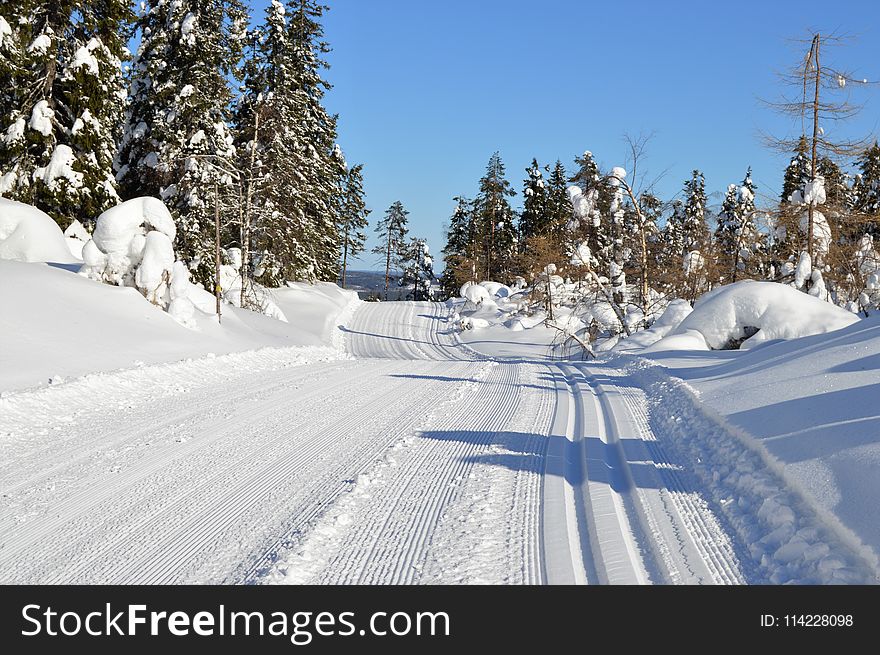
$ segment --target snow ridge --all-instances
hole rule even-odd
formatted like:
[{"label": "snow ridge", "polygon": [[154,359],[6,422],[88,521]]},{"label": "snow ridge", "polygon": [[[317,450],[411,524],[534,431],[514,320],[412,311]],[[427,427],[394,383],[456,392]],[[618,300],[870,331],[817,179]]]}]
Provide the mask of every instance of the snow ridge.
[{"label": "snow ridge", "polygon": [[683,381],[665,374],[660,367],[644,359],[618,355],[631,380],[646,391],[651,427],[658,437],[691,464],[692,470],[716,512],[728,522],[741,542],[739,550],[750,557],[755,569],[751,583],[848,584],[878,583],[878,563],[858,540],[825,511],[812,505],[798,490],[797,482],[788,478],[759,443],[700,403],[694,391]]}]

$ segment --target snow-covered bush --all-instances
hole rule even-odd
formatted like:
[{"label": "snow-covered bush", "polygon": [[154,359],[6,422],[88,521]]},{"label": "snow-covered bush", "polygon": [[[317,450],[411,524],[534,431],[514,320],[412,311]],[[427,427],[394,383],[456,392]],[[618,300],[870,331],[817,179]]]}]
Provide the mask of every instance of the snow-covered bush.
[{"label": "snow-covered bush", "polygon": [[702,296],[697,302],[693,312],[687,315],[669,335],[655,344],[651,350],[689,349],[694,350],[748,348],[763,342],[778,339],[791,339],[838,330],[855,322],[859,319],[852,313],[809,295],[801,293],[790,286],[769,282],[755,282],[746,280],[735,284],[722,286]]},{"label": "snow-covered bush", "polygon": [[104,212],[98,217],[92,238],[82,248],[84,264],[79,273],[94,280],[114,285],[135,287],[153,304],[166,310],[181,323],[189,327],[194,327],[192,303],[189,298],[190,281],[188,268],[181,262],[177,262],[172,244],[176,231],[172,216],[161,200],[149,197],[141,197],[124,202]]},{"label": "snow-covered bush", "polygon": [[67,245],[64,234],[52,218],[33,206],[0,197],[0,258],[28,262],[78,263],[79,259],[73,255]]}]

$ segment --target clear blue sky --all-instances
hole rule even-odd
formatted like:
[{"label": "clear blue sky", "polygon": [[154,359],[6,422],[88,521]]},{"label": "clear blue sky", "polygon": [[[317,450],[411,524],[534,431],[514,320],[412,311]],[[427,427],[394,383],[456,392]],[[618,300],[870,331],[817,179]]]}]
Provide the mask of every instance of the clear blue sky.
[{"label": "clear blue sky", "polygon": [[[535,156],[542,165],[560,158],[571,169],[575,155],[590,149],[604,168],[625,163],[624,133],[654,132],[645,166],[654,177],[666,171],[655,189],[666,199],[674,195],[694,167],[704,170],[709,192],[722,191],[729,183],[741,180],[749,164],[760,193],[777,197],[786,160],[761,144],[761,130],[781,136],[795,128],[757,100],[779,96],[778,74],[805,54],[790,39],[804,36],[808,28],[853,34],[855,41],[827,55],[829,60],[863,77],[880,80],[880,2],[869,0],[838,2],[721,2],[541,0],[327,0],[326,36],[333,49],[327,79],[335,86],[326,99],[328,109],[339,114],[339,140],[350,163],[364,163],[367,198],[373,223],[397,198],[410,210],[411,233],[426,237],[436,253],[444,245],[443,230],[458,194],[473,196],[490,154],[499,150],[515,189],[514,205],[520,207],[524,169]],[[825,126],[827,134],[843,129],[846,134],[877,134],[880,123],[880,86],[855,91],[853,99],[867,101],[863,112],[845,128]],[[374,268],[375,257],[366,255],[355,267]]]}]

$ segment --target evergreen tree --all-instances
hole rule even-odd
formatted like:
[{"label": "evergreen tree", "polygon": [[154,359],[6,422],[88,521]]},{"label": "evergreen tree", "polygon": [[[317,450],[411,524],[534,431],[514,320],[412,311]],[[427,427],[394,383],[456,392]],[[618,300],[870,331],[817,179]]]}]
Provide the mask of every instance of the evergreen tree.
[{"label": "evergreen tree", "polygon": [[132,14],[127,0],[64,0],[54,3],[27,1],[4,4],[0,35],[0,117],[0,193],[34,205],[52,215],[63,228],[75,218],[90,219],[119,201],[112,167],[124,104],[121,61],[125,56]]},{"label": "evergreen tree", "polygon": [[705,217],[707,201],[704,176],[699,170],[694,170],[691,179],[684,182],[684,190],[686,197],[682,227],[682,236],[685,252],[696,250],[704,251],[709,241],[709,232]]},{"label": "evergreen tree", "polygon": [[663,241],[669,257],[670,265],[675,265],[680,267],[681,259],[687,250],[686,245],[685,230],[684,226],[686,220],[684,203],[681,200],[677,199],[672,202],[672,212],[666,222],[663,232]]},{"label": "evergreen tree", "polygon": [[342,263],[340,279],[341,286],[345,288],[347,266],[349,257],[354,257],[364,251],[366,239],[365,229],[368,225],[368,216],[371,210],[365,207],[362,172],[363,165],[357,165],[350,168],[344,182],[339,211],[340,226],[339,228],[342,239]]},{"label": "evergreen tree", "polygon": [[432,282],[436,279],[433,268],[433,259],[430,253],[428,245],[425,239],[417,238],[412,238],[402,251],[401,264],[401,278],[398,283],[402,286],[413,286],[412,292],[407,298],[415,301],[428,300],[433,300]]},{"label": "evergreen tree", "polygon": [[[273,0],[267,8],[264,23],[251,32],[252,53],[244,65],[244,94],[238,105],[235,117],[242,168],[249,172],[253,235],[256,247],[271,251],[280,262],[287,279],[334,279],[337,274],[340,242],[338,213],[345,184],[346,170],[344,159],[336,145],[336,120],[325,112],[321,102],[328,85],[320,76],[320,70],[326,66],[321,57],[330,50],[323,40],[323,29],[318,21],[326,8],[309,0],[292,0],[286,4]],[[246,229],[241,239],[246,242],[249,236]]]},{"label": "evergreen tree", "polygon": [[857,162],[859,172],[853,185],[854,205],[856,210],[868,216],[868,221],[865,227],[865,232],[873,237],[875,242],[880,241],[880,146],[876,140],[873,145],[866,150]]},{"label": "evergreen tree", "polygon": [[382,256],[385,266],[385,279],[384,290],[386,301],[388,296],[388,290],[392,271],[400,270],[405,252],[406,244],[405,239],[408,232],[408,212],[400,201],[395,201],[385,212],[384,216],[378,223],[375,229],[380,241],[372,252]]},{"label": "evergreen tree", "polygon": [[475,200],[476,228],[479,242],[482,247],[482,260],[481,273],[485,271],[486,279],[508,280],[512,258],[517,248],[517,239],[514,224],[514,212],[507,198],[516,195],[510,184],[505,178],[505,168],[497,151],[490,159],[485,174],[480,181],[479,193]]},{"label": "evergreen tree", "polygon": [[459,288],[467,279],[472,280],[475,274],[474,247],[474,239],[475,233],[473,202],[464,197],[459,196],[454,198],[457,203],[446,232],[446,244],[442,251],[444,259],[444,271],[441,281],[443,292],[449,297],[456,295]]},{"label": "evergreen tree", "polygon": [[758,235],[754,220],[755,203],[755,187],[751,178],[751,169],[750,167],[741,185],[731,184],[728,188],[719,216],[715,237],[719,260],[722,271],[722,279],[726,282],[735,282],[740,272],[747,275],[753,273],[758,263],[755,256],[758,242]]},{"label": "evergreen tree", "polygon": [[809,181],[811,176],[810,172],[811,168],[809,147],[805,136],[801,136],[796,146],[794,154],[790,161],[785,171],[781,198],[781,202],[784,206],[790,203],[790,197],[793,192],[799,190],[803,190],[805,184]]},{"label": "evergreen tree", "polygon": [[571,239],[577,243],[586,241],[600,268],[606,271],[612,259],[613,241],[612,235],[614,222],[611,210],[612,199],[616,196],[614,189],[602,175],[590,151],[585,151],[583,155],[574,159],[578,170],[569,180],[580,188],[584,195],[591,199],[593,209],[589,217],[579,220]]},{"label": "evergreen tree", "polygon": [[567,174],[561,161],[557,160],[553,170],[546,169],[550,174],[547,183],[547,220],[549,227],[549,233],[555,242],[561,243],[566,233],[568,224],[571,220],[573,211],[566,189]]},{"label": "evergreen tree", "polygon": [[219,198],[215,196],[215,189],[229,187],[231,180],[222,162],[231,158],[235,151],[229,128],[231,92],[226,79],[237,70],[243,44],[244,12],[240,0],[147,0],[137,25],[143,38],[132,65],[129,108],[117,164],[117,175],[124,198],[148,195],[162,197],[177,219],[177,251],[196,272],[196,278],[207,283],[213,276],[213,212]]},{"label": "evergreen tree", "polygon": [[524,183],[524,204],[519,223],[520,242],[525,242],[528,238],[536,236],[547,236],[551,231],[550,215],[548,211],[548,196],[546,184],[536,159],[533,159],[531,164],[526,170],[528,176]]}]

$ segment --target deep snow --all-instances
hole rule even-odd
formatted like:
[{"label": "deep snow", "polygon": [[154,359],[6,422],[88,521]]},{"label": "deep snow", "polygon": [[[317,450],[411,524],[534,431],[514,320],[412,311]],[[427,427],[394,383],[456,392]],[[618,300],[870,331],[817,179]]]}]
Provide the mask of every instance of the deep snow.
[{"label": "deep snow", "polygon": [[291,319],[286,323],[223,303],[221,324],[217,325],[216,316],[196,312],[197,330],[187,329],[158,307],[152,305],[133,288],[113,286],[92,281],[65,269],[42,264],[0,260],[0,339],[0,392],[42,385],[89,373],[204,356],[268,347],[313,346],[339,347],[340,343],[336,325],[342,311],[358,302],[355,294],[328,283],[312,285],[297,282],[272,292],[276,302]]}]

